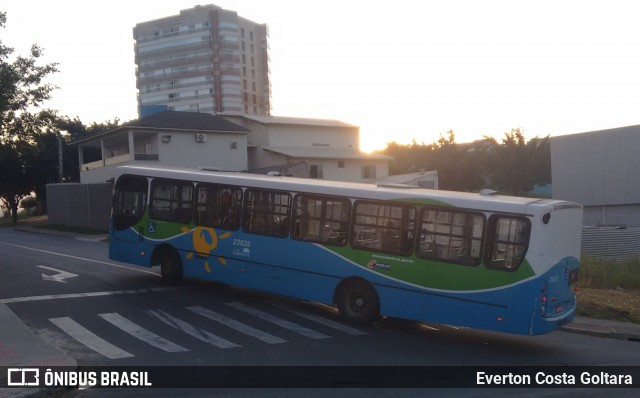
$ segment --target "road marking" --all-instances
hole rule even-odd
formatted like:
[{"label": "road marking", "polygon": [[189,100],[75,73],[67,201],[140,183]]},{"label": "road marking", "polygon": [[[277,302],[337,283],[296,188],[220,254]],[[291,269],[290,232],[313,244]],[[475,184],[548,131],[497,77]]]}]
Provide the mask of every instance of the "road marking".
[{"label": "road marking", "polygon": [[117,359],[133,357],[134,355],[115,346],[101,338],[79,324],[69,317],[62,317],[60,318],[50,318],[49,320],[73,338],[94,351],[110,359]]},{"label": "road marking", "polygon": [[313,339],[322,339],[329,338],[331,337],[303,326],[277,317],[257,309],[250,307],[238,302],[225,303],[225,304],[235,309],[248,313],[268,322],[275,324],[291,331]]},{"label": "road marking", "polygon": [[50,300],[76,298],[94,297],[127,294],[136,294],[154,292],[158,292],[181,289],[180,287],[160,287],[156,288],[123,290],[117,291],[106,291],[94,292],[80,293],[66,294],[50,295],[34,296],[0,299],[0,303],[5,304],[24,302]]},{"label": "road marking", "polygon": [[57,274],[51,275],[42,274],[43,281],[45,280],[57,282],[66,283],[65,279],[73,278],[79,275],[65,271],[42,265],[38,265],[37,267],[57,272]]},{"label": "road marking", "polygon": [[215,321],[240,332],[256,338],[268,344],[276,344],[285,343],[286,340],[255,328],[240,322],[233,319],[200,306],[190,306],[185,308],[207,318]]},{"label": "road marking", "polygon": [[166,324],[184,332],[199,340],[224,349],[229,348],[242,347],[210,332],[204,330],[200,330],[188,323],[159,310],[148,310],[147,313],[152,316],[160,320]]},{"label": "road marking", "polygon": [[146,273],[160,277],[161,275],[155,272],[137,268],[133,268],[104,261],[91,259],[82,257],[65,254],[51,251],[24,246],[5,242],[0,242],[2,244],[29,250],[60,256],[90,262],[101,264],[124,269],[136,272]]},{"label": "road marking", "polygon": [[281,309],[292,313],[304,318],[337,330],[347,334],[354,335],[354,336],[367,335],[367,333],[350,327],[326,318],[313,314],[307,313],[279,303],[271,303],[271,305]]},{"label": "road marking", "polygon": [[182,352],[190,350],[163,338],[148,330],[134,323],[117,313],[104,313],[98,315],[107,321],[125,332],[142,341],[155,347],[167,352]]}]

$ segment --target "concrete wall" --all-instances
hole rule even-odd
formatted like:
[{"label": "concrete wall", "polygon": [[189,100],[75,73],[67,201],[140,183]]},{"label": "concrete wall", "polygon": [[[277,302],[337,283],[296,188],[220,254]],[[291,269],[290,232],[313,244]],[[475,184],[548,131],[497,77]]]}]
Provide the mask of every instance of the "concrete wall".
[{"label": "concrete wall", "polygon": [[112,189],[112,183],[95,183],[91,184],[73,183],[66,183],[62,184],[50,184],[46,185],[47,195],[48,223],[54,224],[95,229],[107,231],[109,227],[109,223],[111,211]]}]

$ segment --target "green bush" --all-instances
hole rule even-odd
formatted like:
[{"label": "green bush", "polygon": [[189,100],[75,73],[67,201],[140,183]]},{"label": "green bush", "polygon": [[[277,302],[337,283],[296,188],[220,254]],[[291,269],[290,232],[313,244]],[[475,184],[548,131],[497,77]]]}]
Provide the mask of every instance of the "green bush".
[{"label": "green bush", "polygon": [[640,290],[640,257],[631,258],[624,262],[619,263],[611,260],[602,260],[587,256],[582,256],[579,277],[579,285],[585,287],[605,289],[614,289],[618,288],[634,290]]}]

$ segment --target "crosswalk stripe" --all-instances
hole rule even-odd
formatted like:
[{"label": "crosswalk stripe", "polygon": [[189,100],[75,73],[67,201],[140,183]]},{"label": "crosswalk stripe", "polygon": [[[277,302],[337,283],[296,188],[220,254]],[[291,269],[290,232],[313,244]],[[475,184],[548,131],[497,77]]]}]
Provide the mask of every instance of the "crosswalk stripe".
[{"label": "crosswalk stripe", "polygon": [[117,347],[101,338],[79,324],[69,317],[62,317],[58,318],[50,318],[49,320],[69,335],[84,345],[102,355],[110,359],[117,359],[133,357],[134,355]]},{"label": "crosswalk stripe", "polygon": [[225,303],[225,304],[237,310],[248,313],[268,322],[275,324],[291,331],[313,339],[322,339],[329,338],[331,337],[321,333],[292,322],[285,320],[262,311],[245,305],[238,302]]},{"label": "crosswalk stripe", "polygon": [[163,338],[125,318],[117,313],[103,313],[98,315],[120,329],[138,339],[157,348],[167,352],[181,352],[188,351],[190,350]]},{"label": "crosswalk stripe", "polygon": [[348,334],[356,336],[363,335],[367,335],[367,333],[350,327],[326,318],[316,315],[300,311],[282,304],[270,303],[274,306],[281,309],[292,313],[304,318],[315,322],[334,329]]},{"label": "crosswalk stripe", "polygon": [[218,313],[202,307],[200,306],[193,306],[185,308],[207,318],[215,321],[240,332],[256,338],[268,344],[276,344],[285,343],[286,340],[255,328]]},{"label": "crosswalk stripe", "polygon": [[214,334],[204,330],[200,330],[188,323],[159,310],[148,310],[147,313],[152,316],[158,319],[166,324],[184,332],[201,341],[211,344],[220,348],[232,348],[239,347],[241,346]]}]

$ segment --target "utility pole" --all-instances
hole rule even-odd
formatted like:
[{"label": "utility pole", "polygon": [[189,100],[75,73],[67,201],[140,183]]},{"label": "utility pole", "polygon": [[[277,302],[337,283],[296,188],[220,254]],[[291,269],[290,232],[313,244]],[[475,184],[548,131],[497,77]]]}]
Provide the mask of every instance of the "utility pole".
[{"label": "utility pole", "polygon": [[59,134],[57,135],[58,151],[58,165],[59,183],[63,183],[63,174],[64,176],[63,169],[62,142],[61,135]]}]

